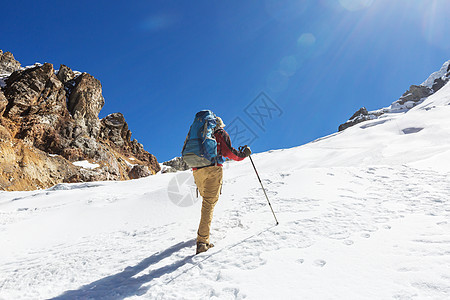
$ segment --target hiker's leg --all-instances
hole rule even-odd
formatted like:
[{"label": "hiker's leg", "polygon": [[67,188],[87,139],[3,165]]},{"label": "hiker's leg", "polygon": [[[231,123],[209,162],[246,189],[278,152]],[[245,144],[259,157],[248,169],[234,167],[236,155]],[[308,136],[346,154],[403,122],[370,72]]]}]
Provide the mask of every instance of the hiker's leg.
[{"label": "hiker's leg", "polygon": [[221,166],[210,166],[212,167],[203,168],[196,171],[204,171],[202,172],[197,172],[196,183],[198,178],[199,183],[200,181],[202,187],[201,194],[203,198],[202,204],[201,217],[198,232],[197,242],[209,243],[210,228],[213,215],[214,206],[215,206],[218,200],[221,186],[222,185],[223,171]]}]

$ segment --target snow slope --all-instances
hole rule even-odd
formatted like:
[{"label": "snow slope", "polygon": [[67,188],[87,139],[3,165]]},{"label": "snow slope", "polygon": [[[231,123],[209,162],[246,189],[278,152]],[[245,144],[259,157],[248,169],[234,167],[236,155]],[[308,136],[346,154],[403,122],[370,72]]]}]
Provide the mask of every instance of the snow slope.
[{"label": "snow slope", "polygon": [[231,162],[224,166],[224,181],[223,192],[216,208],[212,228],[212,239],[217,247],[193,257],[201,202],[190,203],[193,183],[190,171],[165,174],[124,182],[102,182],[75,184],[61,184],[47,190],[28,192],[0,192],[0,299],[313,299],[450,299],[450,104],[450,84],[443,88],[407,113],[387,114],[384,118],[362,123],[343,131],[296,148],[271,151],[252,156],[255,162],[280,223],[274,227],[274,220],[249,161]]}]

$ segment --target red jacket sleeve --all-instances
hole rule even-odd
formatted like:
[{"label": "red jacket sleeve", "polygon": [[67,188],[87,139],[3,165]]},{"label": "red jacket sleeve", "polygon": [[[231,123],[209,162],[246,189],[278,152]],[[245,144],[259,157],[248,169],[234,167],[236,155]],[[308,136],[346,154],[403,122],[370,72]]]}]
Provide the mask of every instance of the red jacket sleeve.
[{"label": "red jacket sleeve", "polygon": [[225,130],[221,129],[220,129],[215,132],[215,137],[217,142],[217,146],[218,154],[222,156],[227,157],[231,159],[236,161],[240,161],[244,159],[246,157],[244,153],[240,151],[239,151],[232,147],[231,142],[229,135]]}]

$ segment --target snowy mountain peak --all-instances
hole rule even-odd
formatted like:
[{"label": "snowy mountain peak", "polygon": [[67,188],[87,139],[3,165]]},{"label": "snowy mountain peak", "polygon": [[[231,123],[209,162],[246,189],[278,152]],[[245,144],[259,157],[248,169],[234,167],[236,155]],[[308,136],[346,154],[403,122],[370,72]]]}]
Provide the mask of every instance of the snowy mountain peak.
[{"label": "snowy mountain peak", "polygon": [[353,114],[351,118],[339,126],[337,130],[341,131],[365,121],[377,119],[384,115],[384,114],[408,112],[412,108],[420,104],[428,97],[440,90],[444,85],[450,81],[450,60],[443,64],[440,70],[433,73],[420,85],[411,85],[409,89],[397,100],[393,102],[390,106],[373,111],[368,111],[363,107]]},{"label": "snowy mountain peak", "polygon": [[431,88],[432,88],[434,83],[435,83],[436,79],[444,77],[449,71],[450,73],[450,60],[446,62],[445,62],[439,71],[437,71],[431,74],[421,85],[424,86]]}]

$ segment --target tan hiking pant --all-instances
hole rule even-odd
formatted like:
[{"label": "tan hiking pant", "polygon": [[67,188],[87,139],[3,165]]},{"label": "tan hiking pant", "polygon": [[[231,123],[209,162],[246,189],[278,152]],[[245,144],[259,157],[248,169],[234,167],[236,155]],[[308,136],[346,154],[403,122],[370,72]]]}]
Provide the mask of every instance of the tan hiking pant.
[{"label": "tan hiking pant", "polygon": [[193,171],[194,178],[200,194],[203,197],[201,213],[201,218],[197,234],[197,242],[209,243],[210,230],[214,207],[218,200],[222,183],[223,174],[223,170],[221,166],[211,166],[198,169]]}]

